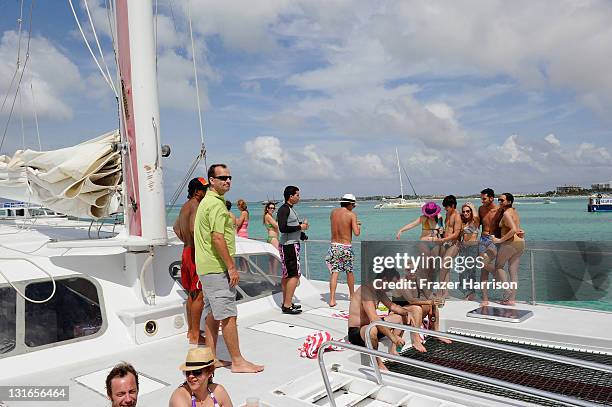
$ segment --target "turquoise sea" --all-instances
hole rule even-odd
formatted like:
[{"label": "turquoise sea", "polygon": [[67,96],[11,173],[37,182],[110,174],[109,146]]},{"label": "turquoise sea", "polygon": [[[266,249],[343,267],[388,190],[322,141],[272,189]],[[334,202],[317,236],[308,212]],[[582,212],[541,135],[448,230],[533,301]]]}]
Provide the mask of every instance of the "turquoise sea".
[{"label": "turquoise sea", "polygon": [[[612,213],[590,213],[586,211],[587,198],[554,198],[550,204],[545,204],[541,198],[516,199],[515,206],[521,216],[521,226],[526,231],[527,249],[522,257],[519,278],[518,300],[533,300],[534,293],[538,302],[552,301],[566,305],[608,310],[612,311],[612,290],[609,283],[612,278]],[[302,252],[303,266],[307,261],[310,279],[328,280],[329,274],[323,260],[329,244],[330,235],[329,214],[339,204],[329,201],[302,201],[294,208],[301,218],[307,218],[311,228],[307,231],[309,238],[306,246],[307,260]],[[395,233],[401,226],[414,220],[420,213],[420,209],[374,209],[375,201],[359,202],[355,212],[362,223],[362,234],[353,241],[390,241],[395,239]],[[263,209],[261,202],[253,202],[248,204],[251,217],[249,225],[249,237],[265,240],[266,232],[261,220]],[[420,231],[416,228],[403,234],[402,240],[413,241],[418,239]],[[356,258],[356,279],[360,277],[360,246],[357,242],[355,246]],[[171,225],[180,209],[176,207],[169,212],[168,221]],[[478,207],[480,199],[459,199],[459,206],[468,200]],[[598,255],[584,254],[585,249],[588,254],[596,251]],[[566,292],[576,293],[573,297]]]}]

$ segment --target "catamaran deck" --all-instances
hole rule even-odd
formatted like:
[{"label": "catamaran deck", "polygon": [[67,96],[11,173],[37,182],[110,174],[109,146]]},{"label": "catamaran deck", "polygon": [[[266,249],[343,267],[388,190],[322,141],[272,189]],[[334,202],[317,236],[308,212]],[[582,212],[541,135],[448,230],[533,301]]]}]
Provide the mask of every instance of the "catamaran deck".
[{"label": "catamaran deck", "polygon": [[[278,307],[279,296],[263,298],[240,305],[238,322],[241,348],[246,357],[255,362],[265,364],[265,371],[259,374],[233,374],[227,369],[217,369],[214,381],[225,385],[236,406],[242,405],[247,397],[255,396],[272,406],[308,405],[288,395],[273,394],[275,390],[322,388],[322,382],[317,361],[299,357],[297,349],[302,343],[306,334],[321,330],[329,331],[334,338],[343,338],[346,334],[347,321],[340,316],[332,316],[348,309],[346,287],[340,284],[338,305],[331,310],[327,305],[327,282],[305,282],[299,290],[304,311],[300,316],[282,315]],[[86,354],[76,354],[61,369],[45,370],[43,353],[41,363],[31,366],[32,374],[0,382],[0,385],[70,385],[70,402],[54,402],[53,406],[108,406],[108,401],[103,394],[103,376],[110,367],[122,360],[131,362],[144,377],[153,379],[142,384],[138,405],[151,407],[167,405],[171,392],[184,380],[178,367],[182,362],[189,347],[184,336],[180,335],[145,344],[117,350],[115,354],[88,360]],[[478,306],[475,302],[449,301],[442,311],[443,329],[475,336],[508,339],[520,342],[593,351],[609,356],[596,356],[599,362],[609,363],[612,355],[612,314],[554,307],[522,305],[519,307],[534,310],[534,317],[518,324],[487,320],[477,320],[465,317],[466,312]],[[479,392],[482,388],[471,383],[464,385],[442,380],[441,375],[419,374],[418,369],[407,368],[408,377],[393,373],[385,374],[385,383],[401,386],[407,394],[412,391],[420,394],[411,405],[444,406],[456,405],[487,406],[529,405],[534,399],[510,400],[507,393],[485,394]],[[478,349],[462,344],[445,345],[427,342],[431,352],[417,357],[432,360],[444,352],[446,359],[459,359],[466,363],[464,356],[468,354],[479,359],[472,362],[481,367],[478,372],[488,374],[492,362],[495,369],[502,369],[486,349]],[[326,353],[327,367],[338,364],[344,372],[349,371],[356,377],[372,379],[371,369],[361,365],[362,358],[351,350]],[[602,375],[599,382],[593,384],[601,387],[603,395],[596,401],[608,403],[604,392],[612,387],[609,376]],[[101,370],[99,380],[93,382],[78,378]],[[39,406],[40,402],[8,402],[9,406]],[[229,358],[220,336],[219,354],[220,358]],[[520,364],[512,371],[517,375],[522,372]],[[95,347],[97,339],[88,341],[88,346]],[[572,381],[568,375],[564,382]],[[540,364],[539,369],[548,369]]]}]

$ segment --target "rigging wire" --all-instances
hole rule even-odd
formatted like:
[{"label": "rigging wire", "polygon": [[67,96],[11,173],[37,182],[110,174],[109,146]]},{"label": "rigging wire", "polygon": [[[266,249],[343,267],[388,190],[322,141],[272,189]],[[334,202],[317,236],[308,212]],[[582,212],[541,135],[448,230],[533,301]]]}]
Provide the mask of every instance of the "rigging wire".
[{"label": "rigging wire", "polygon": [[[203,158],[205,167],[207,168],[205,143],[200,100],[195,48],[192,26],[191,7],[191,2],[188,0],[188,22],[191,44],[192,58],[195,82],[199,124],[200,131],[201,147],[199,152],[190,165],[185,176],[181,181],[170,199],[169,204],[167,207],[167,212],[168,214],[176,202],[201,161]],[[170,0],[170,9],[175,30],[178,33],[172,5],[173,1]]]},{"label": "rigging wire", "polygon": [[114,92],[115,96],[118,97],[117,91],[114,83],[111,78],[112,78],[107,64],[105,60],[103,51],[102,51],[100,43],[97,34],[89,9],[87,0],[83,0],[92,31],[102,62],[106,70],[107,76]]},{"label": "rigging wire", "polygon": [[14,83],[15,79],[20,67],[21,47],[22,26],[23,20],[23,0],[21,0],[20,11],[20,16],[17,20],[18,26],[18,38],[17,57],[15,70],[12,78],[8,88],[7,89],[2,105],[0,108],[0,112],[3,111],[7,100]]},{"label": "rigging wire", "polygon": [[19,96],[19,100],[20,120],[21,127],[22,143],[22,150],[25,150],[25,131],[24,127],[23,108],[22,94],[21,91],[18,92]]},{"label": "rigging wire", "polygon": [[2,102],[2,107],[0,107],[0,112],[4,111],[4,106],[8,97],[9,93],[10,93],[16,78],[19,71],[19,67],[21,64],[21,36],[22,32],[21,30],[23,23],[23,0],[21,2],[19,17],[17,20],[17,62],[15,65],[15,72],[13,72],[13,76],[10,83]]},{"label": "rigging wire", "polygon": [[192,59],[194,71],[194,75],[196,92],[196,97],[198,112],[199,125],[200,131],[201,145],[201,149],[200,154],[203,158],[206,166],[206,154],[204,136],[204,131],[202,121],[201,105],[200,100],[198,78],[196,59],[195,49],[192,26],[191,9],[191,2],[192,1],[188,0],[187,4],[188,8],[188,12],[189,32],[191,41],[192,55]]},{"label": "rigging wire", "polygon": [[[25,58],[23,66],[21,70],[15,93],[9,114],[0,144],[0,152],[5,140],[9,125],[11,120],[15,105],[18,93],[20,88],[30,55],[29,53],[31,37],[32,27],[32,20],[33,8],[36,1],[32,0],[30,7],[29,17],[29,21],[28,38],[27,42]],[[18,57],[18,63],[19,61],[19,55]]]},{"label": "rigging wire", "polygon": [[42,151],[42,148],[40,135],[38,122],[37,117],[37,112],[33,88],[33,84],[31,82],[30,84],[32,98],[33,112],[36,129],[37,136],[39,148],[39,151]]},{"label": "rigging wire", "polygon": [[414,187],[409,176],[408,175],[404,167],[402,165],[402,169],[412,189],[415,196],[416,197],[419,199],[421,198],[416,192]]},{"label": "rigging wire", "polygon": [[94,53],[86,37],[79,20],[77,15],[72,0],[68,0],[76,23],[78,27],[86,46],[89,51],[106,83],[107,83],[117,98],[119,97],[116,89],[110,77],[107,77],[99,62]]}]

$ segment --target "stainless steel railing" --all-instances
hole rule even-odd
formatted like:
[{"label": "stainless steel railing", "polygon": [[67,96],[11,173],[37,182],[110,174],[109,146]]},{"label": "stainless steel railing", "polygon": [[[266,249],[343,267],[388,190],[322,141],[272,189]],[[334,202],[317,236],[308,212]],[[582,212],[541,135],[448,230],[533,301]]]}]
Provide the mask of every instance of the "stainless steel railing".
[{"label": "stainless steel railing", "polygon": [[[366,354],[370,356],[374,370],[377,384],[384,385],[382,374],[375,358],[379,357],[399,363],[434,371],[449,375],[483,383],[521,393],[556,401],[568,405],[591,407],[600,406],[598,404],[542,390],[537,389],[450,368],[376,350],[372,348],[370,332],[373,327],[378,325],[426,334],[433,336],[442,337],[457,341],[483,346],[495,349],[554,361],[612,373],[612,367],[591,362],[533,351],[456,335],[423,329],[381,321],[375,321],[368,325],[365,336],[367,348],[339,341],[327,341],[321,345],[321,349],[331,346],[352,350],[362,354]],[[330,382],[324,359],[325,352],[321,351],[318,354],[318,361],[330,406],[337,407],[333,396],[333,389]]]}]

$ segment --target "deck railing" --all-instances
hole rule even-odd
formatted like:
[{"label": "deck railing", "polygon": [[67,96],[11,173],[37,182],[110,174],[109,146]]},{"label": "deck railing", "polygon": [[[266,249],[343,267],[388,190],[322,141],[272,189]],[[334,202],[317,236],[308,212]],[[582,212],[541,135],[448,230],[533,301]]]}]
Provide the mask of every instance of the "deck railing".
[{"label": "deck railing", "polygon": [[[535,306],[538,302],[557,301],[553,299],[543,298],[538,296],[538,287],[542,288],[537,282],[539,277],[543,281],[546,277],[538,273],[537,256],[552,255],[554,254],[583,255],[592,253],[584,250],[575,250],[548,248],[543,248],[529,247],[529,241],[524,253],[520,262],[525,265],[521,268],[521,274],[525,278],[528,274],[529,284],[529,288],[527,292],[523,291],[524,297],[530,296],[525,301]],[[325,240],[310,239],[302,242],[303,252],[303,273],[306,278],[315,280],[317,276],[313,272],[312,248],[316,245],[325,245],[319,252],[323,253],[319,260],[322,269],[325,267],[323,258],[325,254],[327,245],[329,245],[329,241]],[[612,263],[612,251],[600,251],[591,254],[607,257],[605,261]],[[586,303],[582,303],[581,306],[572,305],[572,308],[592,309],[586,306]],[[612,285],[612,269],[608,275],[609,285]],[[362,243],[359,241],[353,241],[353,245],[359,247]],[[358,257],[356,255],[356,267],[359,267]],[[604,310],[597,309],[597,311],[606,312],[612,312]],[[561,306],[563,305],[552,304],[546,303],[549,305]]]}]

